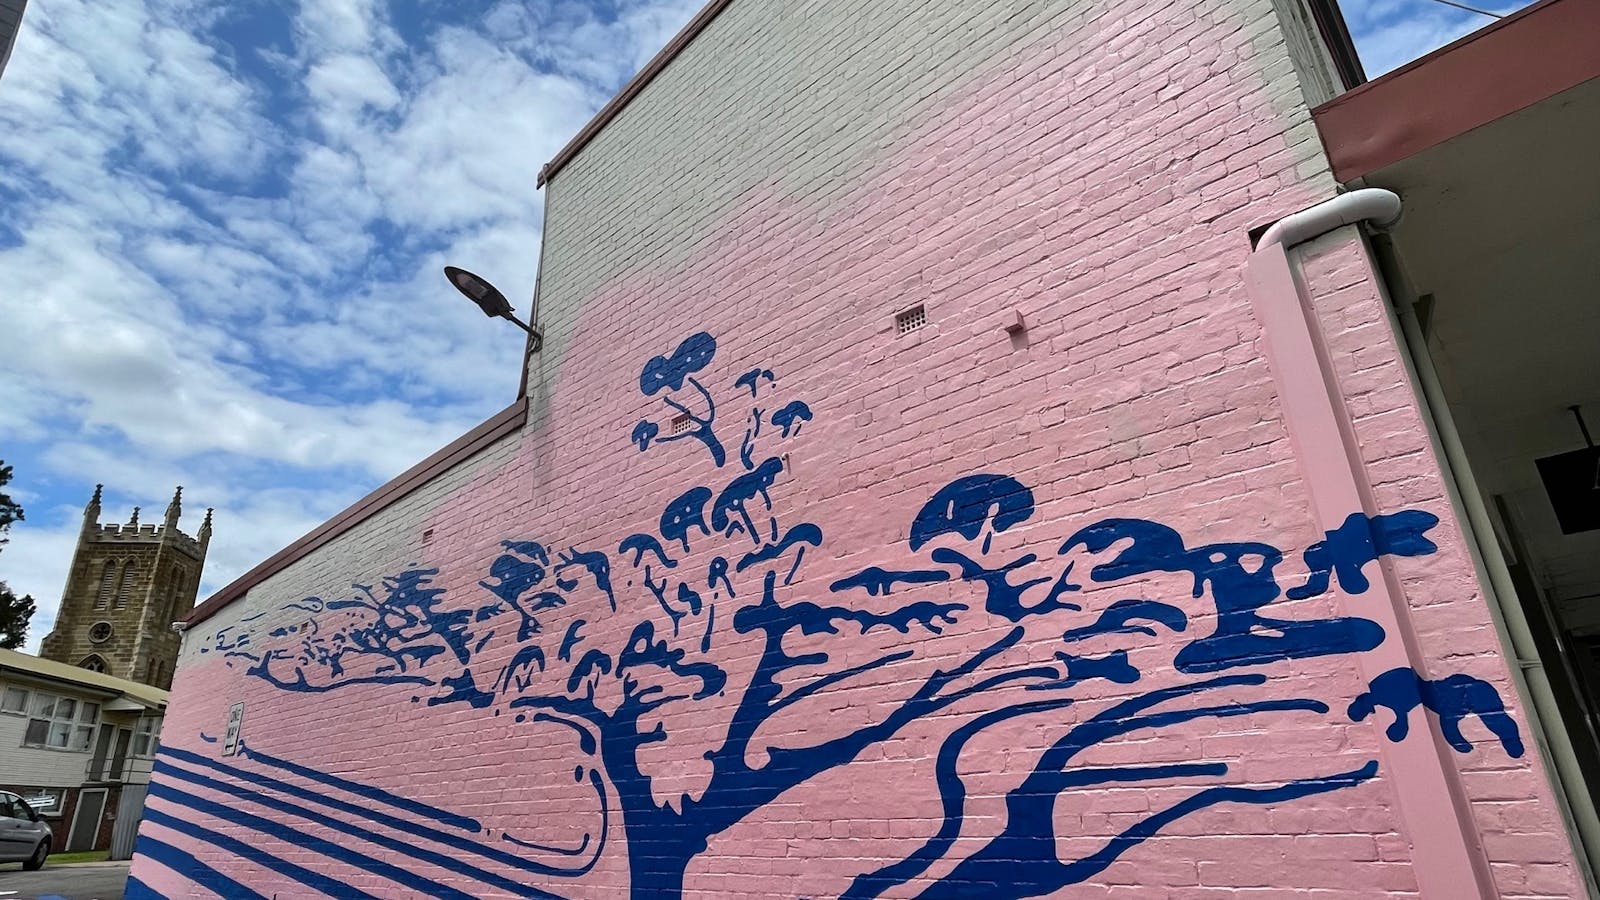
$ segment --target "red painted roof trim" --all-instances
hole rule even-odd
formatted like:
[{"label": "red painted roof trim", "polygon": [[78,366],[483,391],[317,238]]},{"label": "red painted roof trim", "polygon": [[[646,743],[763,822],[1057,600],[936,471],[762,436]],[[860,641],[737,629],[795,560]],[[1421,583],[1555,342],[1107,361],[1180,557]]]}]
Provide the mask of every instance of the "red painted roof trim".
[{"label": "red painted roof trim", "polygon": [[537,177],[537,185],[541,187],[574,157],[613,119],[686,47],[730,4],[733,0],[710,0],[631,80],[541,169]]},{"label": "red painted roof trim", "polygon": [[1339,182],[1359,178],[1600,76],[1600,3],[1593,0],[1543,0],[1313,109],[1313,117]]},{"label": "red painted roof trim", "polygon": [[502,438],[520,429],[527,419],[527,401],[520,397],[517,401],[419,463],[377,489],[235,580],[195,608],[186,619],[186,624],[191,627],[207,619],[269,577],[325,545],[447,470],[465,461]]}]

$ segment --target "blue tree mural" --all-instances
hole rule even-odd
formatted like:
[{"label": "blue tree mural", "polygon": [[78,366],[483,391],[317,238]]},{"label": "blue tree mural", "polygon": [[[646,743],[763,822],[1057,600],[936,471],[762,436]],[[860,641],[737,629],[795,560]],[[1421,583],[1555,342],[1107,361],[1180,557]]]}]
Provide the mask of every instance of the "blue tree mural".
[{"label": "blue tree mural", "polygon": [[[1010,474],[963,475],[935,492],[913,517],[901,563],[869,566],[825,586],[798,580],[807,554],[824,547],[824,528],[811,521],[787,521],[785,455],[766,448],[799,438],[814,414],[803,400],[778,398],[775,373],[757,366],[732,381],[720,405],[748,401],[739,455],[731,461],[717,432],[718,399],[701,379],[718,352],[715,339],[701,332],[644,364],[638,387],[690,425],[672,434],[648,418],[634,426],[628,440],[644,453],[692,438],[720,474],[709,483],[688,485],[662,508],[657,526],[605,547],[577,548],[527,536],[509,538],[481,582],[482,598],[445,598],[428,568],[404,571],[346,600],[294,604],[305,622],[259,635],[251,621],[220,633],[214,648],[278,689],[317,692],[384,682],[427,704],[462,704],[572,731],[574,754],[593,774],[600,805],[615,795],[636,898],[678,898],[689,863],[716,837],[791,789],[848,762],[917,721],[964,703],[962,723],[945,737],[934,763],[943,815],[929,838],[905,858],[856,878],[844,896],[863,899],[920,878],[924,897],[1031,898],[1083,881],[1181,816],[1222,803],[1276,803],[1356,785],[1377,774],[1376,759],[1343,771],[1318,772],[1273,786],[1232,786],[1222,762],[1114,767],[1084,765],[1085,752],[1108,741],[1197,720],[1260,714],[1332,715],[1323,698],[1273,696],[1262,666],[1279,661],[1364,652],[1385,639],[1377,623],[1356,616],[1293,620],[1275,613],[1283,551],[1260,542],[1188,544],[1176,530],[1155,521],[1109,517],[1066,536],[1054,557],[1005,552],[996,537],[1038,521],[1033,491]],[[1478,716],[1513,756],[1522,754],[1520,737],[1492,685],[1458,674],[1434,682],[1401,668],[1382,675],[1341,713],[1356,721],[1389,709],[1388,738],[1405,740],[1414,712],[1431,710],[1456,750],[1473,749],[1459,726]],[[1040,749],[1033,769],[1007,797],[1001,832],[950,864],[967,807],[957,760],[976,736],[1024,716],[1055,723],[1061,736]],[[1431,554],[1432,514],[1404,511],[1372,517],[1356,514],[1302,555],[1311,578],[1288,591],[1291,599],[1368,589],[1362,568],[1382,557]],[[803,747],[762,737],[773,717],[827,692],[859,685],[914,657],[924,638],[958,627],[975,629],[964,655],[925,667],[866,724],[819,730]],[[1199,783],[1186,798],[1151,813],[1081,859],[1058,858],[1054,807],[1066,792],[1137,782]],[[698,749],[707,769],[699,793],[663,797],[644,760],[651,746],[675,740],[674,713],[710,703],[727,712],[715,741]],[[1214,603],[1215,625],[1199,635],[1180,603],[1135,596],[1086,612],[1080,599],[1087,585],[1172,572],[1192,580],[1192,598]],[[1146,676],[1129,651],[1158,644],[1179,646],[1157,689],[1136,689]],[[885,634],[908,637],[893,649],[845,654],[816,648]],[[1059,647],[1048,662],[1026,661],[1039,625],[1059,622]],[[1113,688],[1126,698],[1083,716],[1071,707]],[[754,672],[731,672],[729,659],[754,653]],[[1085,554],[1103,559],[1084,573],[1074,569]]]}]

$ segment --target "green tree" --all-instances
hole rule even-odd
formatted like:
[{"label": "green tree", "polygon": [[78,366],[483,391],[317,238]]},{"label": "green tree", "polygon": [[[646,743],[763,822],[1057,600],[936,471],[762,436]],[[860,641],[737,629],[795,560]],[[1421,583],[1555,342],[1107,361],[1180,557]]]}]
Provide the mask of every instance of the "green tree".
[{"label": "green tree", "polygon": [[24,520],[24,510],[4,489],[11,479],[13,471],[12,467],[0,460],[0,548],[10,539],[6,536],[12,524]]},{"label": "green tree", "polygon": [[0,648],[16,650],[20,648],[26,640],[29,621],[36,610],[36,604],[31,595],[24,595],[19,598],[4,582],[0,582]]},{"label": "green tree", "polygon": [[[26,639],[29,621],[36,610],[36,604],[30,594],[18,598],[5,582],[0,581],[0,648],[11,649],[21,648]],[[0,460],[0,548],[10,540],[7,535],[12,524],[24,520],[24,509],[3,490],[12,478],[12,467]]]}]

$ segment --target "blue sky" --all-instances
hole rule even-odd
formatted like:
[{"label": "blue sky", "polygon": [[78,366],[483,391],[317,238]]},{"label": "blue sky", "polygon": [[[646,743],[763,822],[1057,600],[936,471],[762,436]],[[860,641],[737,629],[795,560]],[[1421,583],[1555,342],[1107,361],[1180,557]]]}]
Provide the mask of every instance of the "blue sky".
[{"label": "blue sky", "polygon": [[[535,275],[543,208],[534,180],[539,167],[693,14],[703,0],[392,0],[117,0],[33,0],[0,90],[0,382],[0,457],[16,466],[12,492],[28,509],[0,558],[0,578],[40,601],[29,647],[50,630],[86,497],[98,481],[106,484],[105,521],[123,521],[136,503],[144,521],[158,521],[175,485],[185,485],[185,530],[193,533],[206,506],[218,508],[202,595],[214,590],[514,399],[522,340],[510,324],[487,319],[453,292],[439,271],[448,261],[488,276],[525,312]],[[1384,71],[1489,21],[1428,0],[1351,0],[1345,8],[1370,74]]]}]

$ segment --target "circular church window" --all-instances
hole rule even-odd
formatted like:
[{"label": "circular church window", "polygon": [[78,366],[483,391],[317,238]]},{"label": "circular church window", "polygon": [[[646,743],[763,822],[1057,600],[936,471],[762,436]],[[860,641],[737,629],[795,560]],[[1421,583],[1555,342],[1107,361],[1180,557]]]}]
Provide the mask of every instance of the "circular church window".
[{"label": "circular church window", "polygon": [[97,643],[101,643],[107,640],[112,636],[113,630],[112,625],[108,622],[102,621],[94,624],[89,630],[89,637],[92,642]]}]

